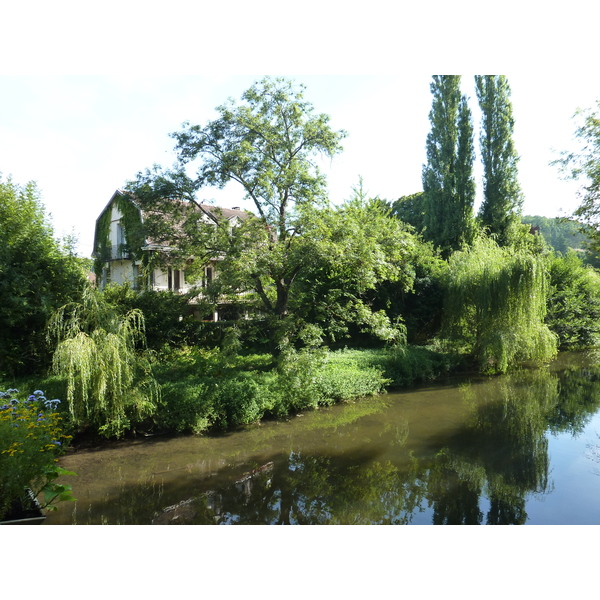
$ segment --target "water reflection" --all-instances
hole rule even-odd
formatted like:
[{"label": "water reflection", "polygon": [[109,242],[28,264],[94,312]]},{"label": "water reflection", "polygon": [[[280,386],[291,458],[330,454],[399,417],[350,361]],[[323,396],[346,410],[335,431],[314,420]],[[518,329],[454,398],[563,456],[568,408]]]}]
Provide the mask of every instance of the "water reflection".
[{"label": "water reflection", "polygon": [[303,415],[286,423],[270,423],[218,438],[179,438],[66,457],[65,466],[78,472],[84,483],[73,481],[74,492],[78,499],[75,512],[63,507],[48,519],[48,523],[211,524],[519,524],[528,523],[531,500],[550,496],[560,483],[551,468],[548,441],[559,436],[575,438],[581,434],[600,406],[600,371],[596,357],[583,355],[566,357],[551,368],[398,394]]}]

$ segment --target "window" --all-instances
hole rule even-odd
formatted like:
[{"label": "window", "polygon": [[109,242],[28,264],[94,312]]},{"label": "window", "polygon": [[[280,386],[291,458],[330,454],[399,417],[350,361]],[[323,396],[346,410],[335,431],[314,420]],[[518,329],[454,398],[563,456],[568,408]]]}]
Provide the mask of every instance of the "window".
[{"label": "window", "polygon": [[177,269],[173,270],[170,266],[168,269],[168,289],[174,291],[179,291],[181,288],[181,271]]},{"label": "window", "polygon": [[140,286],[139,277],[139,266],[135,264],[133,264],[132,268],[133,272],[132,275],[133,279],[132,284],[132,288],[135,290],[139,290]]},{"label": "window", "polygon": [[122,224],[119,221],[116,225],[116,233],[117,237],[116,242],[117,242],[116,255],[117,258],[123,258],[125,253],[124,247],[126,242],[124,231]]}]

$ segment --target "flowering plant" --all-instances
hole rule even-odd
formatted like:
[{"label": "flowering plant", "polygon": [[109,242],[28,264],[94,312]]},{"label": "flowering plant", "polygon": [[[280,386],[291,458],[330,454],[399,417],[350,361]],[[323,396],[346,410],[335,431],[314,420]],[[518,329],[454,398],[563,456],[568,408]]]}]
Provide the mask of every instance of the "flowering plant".
[{"label": "flowering plant", "polygon": [[41,390],[37,390],[23,400],[17,399],[18,390],[10,389],[5,392],[0,391],[0,519],[6,516],[14,506],[15,501],[25,507],[28,503],[27,487],[37,496],[43,492],[42,508],[55,509],[50,503],[62,500],[75,500],[71,495],[71,486],[56,484],[55,479],[62,475],[75,475],[59,467],[55,463],[63,445],[72,436],[64,435],[60,425],[61,417],[56,409],[61,400],[47,400]]}]

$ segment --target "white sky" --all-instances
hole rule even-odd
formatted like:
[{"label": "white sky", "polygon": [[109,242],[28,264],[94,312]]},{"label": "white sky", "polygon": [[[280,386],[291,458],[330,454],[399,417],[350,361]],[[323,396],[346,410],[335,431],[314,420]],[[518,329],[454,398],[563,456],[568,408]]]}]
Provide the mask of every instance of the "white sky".
[{"label": "white sky", "polygon": [[[20,183],[36,180],[58,236],[75,232],[82,256],[91,254],[95,220],[115,190],[152,163],[171,165],[173,140],[167,136],[187,120],[203,125],[216,116],[214,108],[229,97],[239,98],[242,92],[264,75],[284,75],[307,85],[306,97],[318,111],[331,115],[333,128],[348,130],[344,152],[326,165],[331,199],[337,203],[348,197],[361,175],[368,193],[391,200],[420,190],[431,103],[429,84],[432,73],[460,73],[475,116],[477,112],[472,73],[505,73],[511,84],[520,179],[525,196],[524,213],[551,216],[571,213],[578,205],[576,184],[560,181],[557,169],[547,163],[557,156],[551,151],[570,148],[574,126],[571,118],[577,107],[591,107],[600,95],[600,78],[597,74],[594,19],[581,17],[586,1],[573,0],[567,13],[547,6],[544,13],[515,1],[504,2],[502,12],[490,9],[488,15],[474,2],[434,3],[418,8],[373,1],[368,12],[348,4],[343,12],[330,3],[310,0],[287,21],[278,3],[254,2],[252,11],[246,4],[229,3],[226,9],[200,7],[173,0],[168,11],[135,2],[106,3],[101,11],[82,9],[80,3],[59,0],[50,10],[45,3],[35,12],[28,1],[2,10],[5,24],[0,49],[5,59],[0,66],[0,172]],[[206,188],[200,197],[227,206],[243,206],[241,189],[232,186],[225,192]],[[481,19],[491,18],[494,26],[478,27],[462,21],[461,10],[476,7]],[[269,25],[264,15],[275,6],[280,19]],[[481,194],[480,166],[477,161],[478,190]]]}]

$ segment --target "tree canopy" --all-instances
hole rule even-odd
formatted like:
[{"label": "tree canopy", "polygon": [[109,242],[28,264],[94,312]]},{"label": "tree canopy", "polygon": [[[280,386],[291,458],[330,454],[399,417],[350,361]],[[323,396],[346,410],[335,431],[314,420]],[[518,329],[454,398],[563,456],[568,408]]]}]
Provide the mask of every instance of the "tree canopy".
[{"label": "tree canopy", "polygon": [[0,347],[0,374],[12,375],[29,373],[43,368],[48,360],[45,345],[45,328],[52,311],[80,292],[85,282],[85,275],[78,259],[68,248],[61,245],[54,237],[52,228],[47,218],[36,184],[32,182],[20,186],[10,178],[3,180],[0,175],[0,229],[3,239],[0,248],[0,296],[2,303],[0,314],[0,333],[2,340]]},{"label": "tree canopy", "polygon": [[439,247],[447,257],[451,252],[471,243],[474,235],[473,208],[475,197],[475,184],[472,173],[474,157],[472,117],[466,97],[460,94],[460,75],[438,75],[433,77],[430,87],[433,95],[432,106],[429,116],[431,124],[431,129],[426,140],[427,164],[423,166],[422,179],[426,203],[424,236]]},{"label": "tree canopy", "polygon": [[511,91],[506,77],[502,75],[475,76],[477,96],[482,115],[480,142],[484,172],[484,199],[478,215],[482,224],[503,246],[508,243],[511,225],[518,219],[523,199],[518,179],[517,165],[519,158],[516,152],[513,140],[514,122],[510,97]]},{"label": "tree canopy", "polygon": [[574,213],[575,218],[582,221],[586,227],[586,232],[591,238],[590,248],[596,253],[600,252],[600,100],[597,100],[595,109],[578,109],[574,116],[577,123],[575,131],[575,136],[579,142],[578,150],[571,152],[562,152],[561,157],[552,163],[559,166],[564,177],[570,179],[578,180],[582,182],[580,194],[580,205]]},{"label": "tree canopy", "polygon": [[544,257],[527,250],[499,247],[491,238],[481,238],[468,250],[457,252],[452,255],[446,275],[446,288],[444,306],[444,322],[442,335],[460,346],[462,350],[471,353],[477,361],[481,371],[493,373],[504,372],[513,365],[520,362],[543,362],[555,357],[558,341],[545,323],[549,283]]},{"label": "tree canopy", "polygon": [[[140,173],[130,187],[142,198],[143,185],[148,184],[163,198],[177,198],[195,202],[195,192],[207,186],[222,188],[232,180],[241,185],[245,199],[251,200],[259,218],[267,225],[275,227],[280,240],[284,240],[293,232],[292,219],[294,205],[321,203],[326,199],[326,179],[314,161],[320,155],[333,156],[342,150],[341,142],[346,135],[346,131],[335,131],[330,128],[328,114],[314,114],[314,106],[304,99],[304,86],[282,78],[265,78],[244,92],[240,102],[230,99],[216,109],[220,116],[203,127],[186,121],[181,130],[170,135],[176,140],[177,167],[158,176],[157,170]],[[198,160],[200,163],[194,177],[188,177],[186,167]]]},{"label": "tree canopy", "polygon": [[[188,239],[197,245],[211,246],[211,252],[229,256],[232,260],[242,251],[256,269],[247,268],[245,273],[252,281],[254,290],[262,300],[263,310],[268,314],[281,319],[288,313],[290,289],[300,269],[299,263],[286,259],[298,233],[299,209],[324,204],[327,198],[325,176],[320,172],[315,160],[320,155],[333,156],[341,151],[341,141],[347,133],[331,130],[328,115],[314,113],[314,107],[304,99],[304,87],[287,80],[265,78],[243,93],[240,104],[231,99],[217,109],[220,116],[203,127],[185,122],[181,131],[171,134],[177,143],[178,162],[174,169],[165,171],[157,166],[139,175],[126,187],[144,208],[173,211],[173,200],[178,200],[181,211],[188,202],[198,204],[195,193],[207,186],[223,187],[231,181],[240,183],[246,199],[253,201],[256,214],[242,225],[238,234],[217,236],[219,227],[210,229],[198,227],[198,219],[189,227],[184,226]],[[190,165],[198,159],[199,163],[195,177],[187,175]],[[252,247],[257,254],[256,261],[251,260]]]}]

